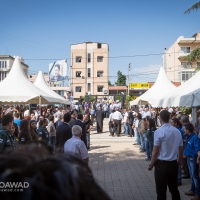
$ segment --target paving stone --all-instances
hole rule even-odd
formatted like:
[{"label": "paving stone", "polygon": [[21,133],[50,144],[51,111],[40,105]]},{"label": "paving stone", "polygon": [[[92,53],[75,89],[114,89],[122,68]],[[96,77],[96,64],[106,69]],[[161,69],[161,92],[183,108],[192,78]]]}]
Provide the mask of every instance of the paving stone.
[{"label": "paving stone", "polygon": [[[150,163],[145,161],[145,154],[139,153],[138,146],[133,145],[134,138],[126,137],[128,136],[116,137],[109,137],[108,130],[108,122],[106,118],[104,121],[104,129],[105,133],[97,134],[94,128],[90,136],[91,144],[91,151],[89,151],[90,160],[89,165],[97,182],[108,194],[112,200],[152,200],[156,199],[156,193],[154,177],[154,171],[147,171],[147,165]],[[183,185],[179,187],[179,190],[182,200],[187,200],[192,199],[184,195],[184,191],[189,190],[190,186],[190,179],[182,180]],[[167,195],[168,199],[172,199],[170,194],[168,191]]]}]

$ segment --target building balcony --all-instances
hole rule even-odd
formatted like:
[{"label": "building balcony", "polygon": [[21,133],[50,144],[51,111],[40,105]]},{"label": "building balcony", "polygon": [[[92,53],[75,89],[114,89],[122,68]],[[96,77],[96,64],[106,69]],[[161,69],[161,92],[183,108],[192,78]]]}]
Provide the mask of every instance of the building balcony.
[{"label": "building balcony", "polygon": [[178,54],[178,58],[179,58],[189,55],[191,52],[191,50],[190,50],[186,52],[184,51],[179,51]]}]

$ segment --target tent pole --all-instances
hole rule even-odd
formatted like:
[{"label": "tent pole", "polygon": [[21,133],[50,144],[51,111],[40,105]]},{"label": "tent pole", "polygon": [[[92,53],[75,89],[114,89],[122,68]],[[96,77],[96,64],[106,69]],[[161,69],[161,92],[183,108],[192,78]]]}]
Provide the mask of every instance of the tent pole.
[{"label": "tent pole", "polygon": [[41,110],[41,94],[39,97],[39,105],[40,117],[42,113]]},{"label": "tent pole", "polygon": [[192,107],[192,124],[198,123],[197,122],[197,107]]}]

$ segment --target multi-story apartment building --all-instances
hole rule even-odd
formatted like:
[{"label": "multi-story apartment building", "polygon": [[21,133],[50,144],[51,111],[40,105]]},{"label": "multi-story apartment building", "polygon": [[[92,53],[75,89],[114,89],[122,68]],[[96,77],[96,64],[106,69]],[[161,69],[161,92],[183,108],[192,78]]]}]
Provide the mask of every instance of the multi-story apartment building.
[{"label": "multi-story apartment building", "polygon": [[172,45],[169,49],[165,49],[165,53],[163,56],[163,65],[167,74],[167,75],[171,81],[178,82],[185,82],[195,74],[195,69],[200,66],[200,60],[191,64],[187,64],[189,63],[183,58],[186,56],[190,54],[192,50],[196,49],[196,48],[200,47],[200,33],[196,33],[190,38],[184,38],[184,36],[180,36]]},{"label": "multi-story apartment building", "polygon": [[[15,56],[13,57],[9,55],[0,55],[0,81],[3,81],[5,79],[9,72],[12,67],[15,57]],[[28,70],[29,66],[25,64],[23,58],[20,57],[21,63],[23,68],[26,75],[28,76]]]},{"label": "multi-story apartment building", "polygon": [[81,95],[82,96],[85,96],[86,93],[93,95],[103,95],[107,90],[108,92],[108,56],[109,48],[108,44],[102,43],[90,42],[87,42],[83,43],[75,44],[71,45],[71,90],[73,91],[73,95],[75,99],[79,99]]}]

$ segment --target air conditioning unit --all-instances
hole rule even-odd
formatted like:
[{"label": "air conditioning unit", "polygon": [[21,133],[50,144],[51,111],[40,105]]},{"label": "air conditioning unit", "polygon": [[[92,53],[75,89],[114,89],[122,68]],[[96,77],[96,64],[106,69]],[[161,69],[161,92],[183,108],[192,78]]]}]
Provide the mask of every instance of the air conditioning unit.
[{"label": "air conditioning unit", "polygon": [[109,91],[105,90],[102,92],[106,95],[109,93],[107,92]]}]

